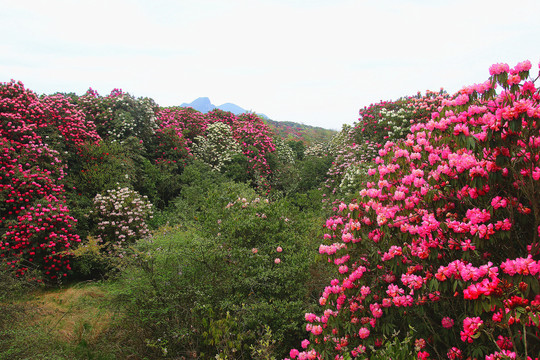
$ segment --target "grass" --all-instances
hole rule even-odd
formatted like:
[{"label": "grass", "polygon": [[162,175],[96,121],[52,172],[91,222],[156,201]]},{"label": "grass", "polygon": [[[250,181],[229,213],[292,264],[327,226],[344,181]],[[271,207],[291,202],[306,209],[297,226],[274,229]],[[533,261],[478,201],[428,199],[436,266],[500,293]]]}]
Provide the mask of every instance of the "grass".
[{"label": "grass", "polygon": [[15,297],[9,300],[0,302],[0,360],[31,359],[93,359],[98,360],[121,359],[147,359],[139,354],[145,352],[143,337],[138,330],[127,322],[120,307],[115,306],[113,293],[115,284],[111,282],[102,283],[81,283],[60,289],[36,290]]}]

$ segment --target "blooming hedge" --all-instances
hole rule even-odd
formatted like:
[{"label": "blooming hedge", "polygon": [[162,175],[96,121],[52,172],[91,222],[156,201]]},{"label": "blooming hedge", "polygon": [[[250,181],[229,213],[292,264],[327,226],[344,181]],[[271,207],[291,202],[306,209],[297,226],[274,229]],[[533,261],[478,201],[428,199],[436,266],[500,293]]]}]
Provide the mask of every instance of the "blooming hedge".
[{"label": "blooming hedge", "polygon": [[75,146],[84,141],[96,141],[99,137],[92,126],[85,127],[80,113],[75,109],[60,95],[50,97],[38,98],[35,93],[24,88],[23,84],[13,82],[0,84],[0,204],[0,256],[20,275],[24,274],[30,265],[41,269],[46,278],[53,279],[66,276],[70,269],[69,256],[71,246],[81,240],[74,230],[75,220],[65,205],[65,191],[62,183],[65,165],[58,151],[52,149],[49,142],[54,146],[63,143]]},{"label": "blooming hedge", "polygon": [[417,358],[485,359],[531,358],[539,355],[540,275],[540,185],[540,92],[528,75],[532,64],[526,60],[512,69],[504,63],[490,67],[490,79],[484,83],[466,87],[450,99],[442,99],[441,104],[428,120],[411,124],[410,132],[404,140],[387,142],[380,150],[366,184],[355,201],[340,204],[335,215],[326,221],[325,243],[318,249],[335,265],[338,275],[324,290],[319,300],[320,314],[306,314],[306,329],[311,337],[301,344],[306,349],[290,351],[291,359],[330,359],[365,358],[373,356],[398,329],[403,334],[413,325]]}]

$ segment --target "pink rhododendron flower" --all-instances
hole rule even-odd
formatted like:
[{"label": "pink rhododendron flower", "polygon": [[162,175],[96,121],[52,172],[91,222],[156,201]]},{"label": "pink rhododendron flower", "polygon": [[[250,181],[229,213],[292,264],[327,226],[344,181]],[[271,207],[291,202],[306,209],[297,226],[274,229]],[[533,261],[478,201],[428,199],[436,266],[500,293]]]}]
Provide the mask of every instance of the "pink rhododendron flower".
[{"label": "pink rhododendron flower", "polygon": [[443,327],[448,329],[452,327],[454,324],[454,320],[449,317],[444,317],[442,320],[442,325]]},{"label": "pink rhododendron flower", "polygon": [[359,337],[363,339],[367,338],[370,334],[369,328],[361,327],[358,333]]}]

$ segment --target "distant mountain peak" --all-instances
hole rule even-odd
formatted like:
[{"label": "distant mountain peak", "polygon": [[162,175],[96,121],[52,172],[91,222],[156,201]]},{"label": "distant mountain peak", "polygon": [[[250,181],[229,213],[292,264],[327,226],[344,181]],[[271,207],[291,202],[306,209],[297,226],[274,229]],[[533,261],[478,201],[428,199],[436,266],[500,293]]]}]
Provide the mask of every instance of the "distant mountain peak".
[{"label": "distant mountain peak", "polygon": [[190,103],[183,103],[179,106],[184,107],[191,107],[194,109],[203,113],[207,113],[217,107],[216,106],[212,104],[209,98],[207,97],[199,97],[192,102]]},{"label": "distant mountain peak", "polygon": [[[217,106],[211,103],[210,99],[207,97],[200,97],[189,103],[182,103],[179,107],[190,107],[194,109],[203,113],[206,113],[215,109],[219,109],[225,111],[230,112],[236,115],[240,115],[249,111],[235,104],[227,102],[221,105]],[[257,115],[264,116],[263,114],[259,114]]]},{"label": "distant mountain peak", "polygon": [[[189,103],[182,103],[179,107],[190,107],[194,109],[203,113],[206,113],[215,109],[219,109],[225,111],[230,112],[236,115],[244,114],[249,112],[249,111],[235,104],[227,102],[221,105],[217,106],[211,103],[210,99],[207,97],[200,97]],[[264,118],[268,118],[265,114],[255,113],[259,116]]]},{"label": "distant mountain peak", "polygon": [[248,112],[246,110],[235,104],[231,103],[225,103],[223,104],[218,106],[217,108],[221,109],[219,110],[228,111],[233,113],[236,115],[237,115]]}]

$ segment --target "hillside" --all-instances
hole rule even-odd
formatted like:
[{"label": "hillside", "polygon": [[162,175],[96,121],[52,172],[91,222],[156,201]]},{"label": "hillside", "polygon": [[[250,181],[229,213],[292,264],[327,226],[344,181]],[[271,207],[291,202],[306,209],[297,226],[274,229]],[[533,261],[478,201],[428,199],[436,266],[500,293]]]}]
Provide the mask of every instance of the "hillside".
[{"label": "hillside", "polygon": [[289,140],[303,141],[307,145],[329,141],[332,137],[339,132],[336,131],[293,122],[284,122],[268,119],[264,119],[264,122],[269,126],[273,133],[279,136],[286,141]]}]

